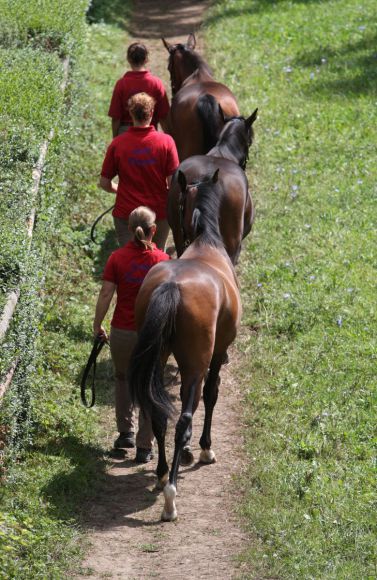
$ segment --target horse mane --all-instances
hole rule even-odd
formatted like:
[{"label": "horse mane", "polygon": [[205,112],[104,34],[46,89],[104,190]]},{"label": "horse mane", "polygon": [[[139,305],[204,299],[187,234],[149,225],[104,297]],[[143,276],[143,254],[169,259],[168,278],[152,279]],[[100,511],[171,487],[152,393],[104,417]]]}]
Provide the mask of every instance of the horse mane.
[{"label": "horse mane", "polygon": [[236,117],[232,117],[227,120],[221,132],[218,140],[214,147],[206,155],[217,157],[221,157],[232,160],[232,158],[236,159],[239,165],[245,170],[249,151],[254,134],[252,127],[250,129],[250,140],[248,134],[245,130],[244,117],[240,116]]},{"label": "horse mane", "polygon": [[195,78],[196,75],[199,75],[200,71],[204,71],[212,77],[213,74],[210,68],[206,62],[200,54],[192,49],[188,48],[182,44],[177,45],[177,49],[181,51],[184,55],[186,63],[192,71],[190,78]]},{"label": "horse mane", "polygon": [[219,226],[220,197],[216,189],[216,185],[209,181],[203,181],[192,184],[197,187],[197,193],[195,207],[192,216],[192,225],[195,241],[202,245],[210,245],[217,248],[224,248],[223,240],[220,233]]}]

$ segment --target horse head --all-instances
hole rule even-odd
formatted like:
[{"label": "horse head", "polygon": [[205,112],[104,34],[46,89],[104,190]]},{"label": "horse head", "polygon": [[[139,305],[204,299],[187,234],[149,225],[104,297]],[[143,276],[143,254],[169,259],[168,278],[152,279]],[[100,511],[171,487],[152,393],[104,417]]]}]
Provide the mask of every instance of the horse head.
[{"label": "horse head", "polygon": [[180,89],[185,80],[197,69],[202,66],[206,66],[201,56],[195,51],[196,43],[195,35],[192,32],[188,37],[186,44],[179,43],[175,44],[171,44],[162,37],[162,42],[169,53],[168,64],[168,70],[170,74],[172,95],[174,96]]},{"label": "horse head", "polygon": [[253,141],[254,136],[253,125],[257,117],[258,108],[247,118],[242,116],[228,117],[223,116],[224,120],[224,126],[221,132],[218,140],[215,146],[206,154],[210,156],[220,156],[235,161],[241,168],[245,170],[249,154],[249,149]]}]

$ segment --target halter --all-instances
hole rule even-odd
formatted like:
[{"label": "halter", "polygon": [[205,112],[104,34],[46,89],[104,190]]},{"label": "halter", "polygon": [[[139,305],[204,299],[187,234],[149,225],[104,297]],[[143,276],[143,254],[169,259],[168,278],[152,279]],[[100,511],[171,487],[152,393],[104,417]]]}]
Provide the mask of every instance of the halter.
[{"label": "halter", "polygon": [[177,50],[181,51],[185,51],[185,46],[182,44],[176,44],[178,45],[171,46],[169,49],[168,71],[170,75],[171,84],[171,88],[173,96],[176,94],[175,83],[175,75],[173,69],[173,57],[175,53]]},{"label": "halter", "polygon": [[179,203],[179,219],[182,236],[184,249],[187,249],[191,243],[188,237],[186,237],[186,234],[184,226],[184,216],[186,204],[186,196],[181,190],[180,194]]}]

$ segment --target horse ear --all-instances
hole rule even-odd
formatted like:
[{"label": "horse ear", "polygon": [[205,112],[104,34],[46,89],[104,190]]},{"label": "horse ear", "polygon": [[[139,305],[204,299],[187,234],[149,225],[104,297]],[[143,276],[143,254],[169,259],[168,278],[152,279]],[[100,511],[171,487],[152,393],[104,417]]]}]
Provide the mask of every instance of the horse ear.
[{"label": "horse ear", "polygon": [[249,118],[246,119],[246,124],[250,127],[251,127],[257,118],[257,116],[258,108],[256,108],[252,114],[251,114]]},{"label": "horse ear", "polygon": [[168,52],[170,52],[171,47],[172,45],[168,43],[165,39],[165,38],[162,37],[161,39],[164,45]]},{"label": "horse ear", "polygon": [[187,185],[187,181],[184,173],[180,170],[178,170],[178,182],[180,186],[182,193],[185,193],[186,191]]},{"label": "horse ear", "polygon": [[186,44],[188,49],[194,50],[196,46],[196,42],[195,35],[192,33],[189,34],[187,42]]},{"label": "horse ear", "polygon": [[211,179],[214,184],[218,181],[218,176],[220,169],[218,168],[214,173],[212,177],[212,179]]}]

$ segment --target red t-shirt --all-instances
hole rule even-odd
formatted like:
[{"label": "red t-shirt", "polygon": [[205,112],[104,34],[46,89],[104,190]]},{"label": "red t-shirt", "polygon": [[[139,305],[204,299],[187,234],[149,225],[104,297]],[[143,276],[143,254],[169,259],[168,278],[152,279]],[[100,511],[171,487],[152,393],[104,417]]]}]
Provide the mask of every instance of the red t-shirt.
[{"label": "red t-shirt", "polygon": [[128,71],[115,85],[108,114],[112,118],[121,120],[121,124],[128,124],[132,125],[132,120],[128,110],[127,102],[130,97],[137,93],[144,92],[151,96],[155,99],[156,103],[152,120],[152,124],[157,128],[157,124],[160,119],[164,119],[168,114],[170,107],[164,86],[161,80],[153,75],[148,71]]},{"label": "red t-shirt", "polygon": [[113,216],[126,219],[133,210],[142,204],[155,211],[157,219],[165,219],[166,215],[167,196],[168,190],[166,182],[166,178],[174,173],[179,164],[178,155],[174,141],[170,135],[156,131],[152,125],[147,127],[131,127],[127,132],[115,137],[108,148],[102,168],[101,176],[111,179],[117,175],[119,176],[119,181]]},{"label": "red t-shirt", "polygon": [[134,309],[136,298],[141,285],[146,275],[152,266],[162,261],[169,260],[169,256],[153,244],[153,250],[147,249],[131,240],[124,246],[111,254],[105,266],[102,279],[116,284],[117,288],[117,300],[111,324],[115,328],[131,330],[136,330],[135,322]]}]

